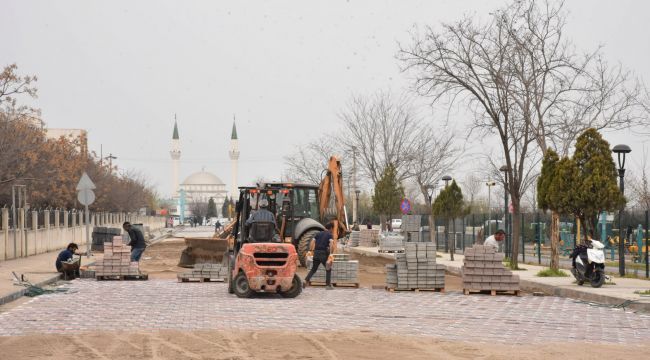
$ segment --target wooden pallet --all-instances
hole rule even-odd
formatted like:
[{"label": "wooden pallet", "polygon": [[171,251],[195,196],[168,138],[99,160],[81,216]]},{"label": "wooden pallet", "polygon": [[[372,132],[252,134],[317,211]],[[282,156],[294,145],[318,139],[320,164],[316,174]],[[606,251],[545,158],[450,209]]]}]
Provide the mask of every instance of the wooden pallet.
[{"label": "wooden pallet", "polygon": [[445,292],[445,288],[409,288],[401,289],[385,287],[386,290],[390,292],[404,292],[408,291],[413,292],[438,292],[443,293]]},{"label": "wooden pallet", "polygon": [[96,276],[97,281],[112,280],[148,280],[148,274],[141,274],[137,275],[110,275]]},{"label": "wooden pallet", "polygon": [[404,250],[378,250],[379,253],[404,253]]},{"label": "wooden pallet", "polygon": [[477,290],[463,289],[463,293],[466,295],[475,294],[488,294],[492,296],[496,296],[498,294],[503,295],[507,295],[520,296],[520,290]]},{"label": "wooden pallet", "polygon": [[179,279],[178,277],[178,282],[225,282],[226,280],[222,278],[213,278],[193,277],[180,277]]},{"label": "wooden pallet", "polygon": [[[359,288],[359,283],[338,283],[332,282],[332,286],[338,287]],[[310,281],[308,286],[315,286],[319,287],[322,286],[326,286],[326,282],[314,281]]]}]

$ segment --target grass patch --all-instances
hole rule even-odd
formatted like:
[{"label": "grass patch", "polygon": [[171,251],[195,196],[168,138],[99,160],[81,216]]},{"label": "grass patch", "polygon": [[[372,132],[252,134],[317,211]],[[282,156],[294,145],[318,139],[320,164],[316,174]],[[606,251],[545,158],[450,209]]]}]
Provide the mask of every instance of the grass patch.
[{"label": "grass patch", "polygon": [[635,291],[635,293],[643,296],[650,296],[650,290],[645,290],[641,291]]},{"label": "grass patch", "polygon": [[561,270],[559,270],[548,268],[549,269],[542,270],[537,273],[536,276],[541,277],[568,277],[569,275],[565,272]]},{"label": "grass patch", "polygon": [[515,271],[525,271],[528,269],[523,268],[515,267],[513,263],[511,263],[509,259],[505,259],[502,264],[510,270]]}]

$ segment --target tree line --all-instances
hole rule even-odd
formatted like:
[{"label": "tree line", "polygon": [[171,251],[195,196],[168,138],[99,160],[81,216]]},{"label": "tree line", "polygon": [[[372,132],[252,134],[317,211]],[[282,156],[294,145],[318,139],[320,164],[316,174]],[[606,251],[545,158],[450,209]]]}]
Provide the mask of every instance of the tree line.
[{"label": "tree line", "polygon": [[95,153],[87,151],[87,139],[83,136],[74,138],[70,137],[48,138],[39,110],[20,103],[21,98],[33,99],[37,97],[37,89],[34,84],[38,79],[34,76],[23,76],[18,74],[16,64],[5,66],[0,76],[0,206],[12,206],[12,185],[25,184],[28,190],[29,203],[32,207],[71,208],[78,208],[76,185],[82,173],[86,171],[97,187],[95,191],[96,200],[90,207],[97,211],[134,211],[143,207],[156,208],[156,193],[141,174],[130,171],[119,171],[98,157]]}]

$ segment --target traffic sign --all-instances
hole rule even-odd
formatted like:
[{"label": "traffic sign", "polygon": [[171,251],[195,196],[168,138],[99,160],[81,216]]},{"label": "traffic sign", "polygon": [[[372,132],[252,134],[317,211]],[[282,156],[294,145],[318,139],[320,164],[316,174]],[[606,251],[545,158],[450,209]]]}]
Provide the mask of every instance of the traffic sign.
[{"label": "traffic sign", "polygon": [[403,214],[406,215],[411,212],[411,204],[409,200],[405,198],[405,199],[402,200],[400,207]]},{"label": "traffic sign", "polygon": [[85,206],[89,206],[90,205],[94,202],[96,198],[94,193],[93,191],[89,189],[85,189],[78,192],[78,194],[77,198],[80,203]]},{"label": "traffic sign", "polygon": [[83,172],[82,176],[76,188],[77,191],[86,190],[92,190],[97,189],[95,185],[89,177],[86,172]]}]

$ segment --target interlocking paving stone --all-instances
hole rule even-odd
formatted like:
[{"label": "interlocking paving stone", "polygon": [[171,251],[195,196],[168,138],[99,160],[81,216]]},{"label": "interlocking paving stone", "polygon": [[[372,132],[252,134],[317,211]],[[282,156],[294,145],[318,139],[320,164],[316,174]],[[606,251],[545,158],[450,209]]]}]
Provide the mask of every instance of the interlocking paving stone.
[{"label": "interlocking paving stone", "polygon": [[338,289],[331,292],[321,288],[308,288],[296,299],[286,299],[275,296],[266,296],[250,299],[240,299],[227,293],[226,283],[195,283],[190,285],[168,280],[153,280],[146,282],[103,282],[81,279],[66,285],[68,292],[40,296],[0,315],[0,336],[8,336],[44,333],[77,333],[91,331],[150,331],[167,329],[188,330],[266,330],[275,329],[293,331],[372,330],[386,334],[431,336],[443,339],[477,342],[494,342],[515,344],[553,342],[637,343],[650,341],[650,316],[604,307],[592,306],[569,299],[553,297],[465,296],[460,293],[396,293],[367,289]]}]

